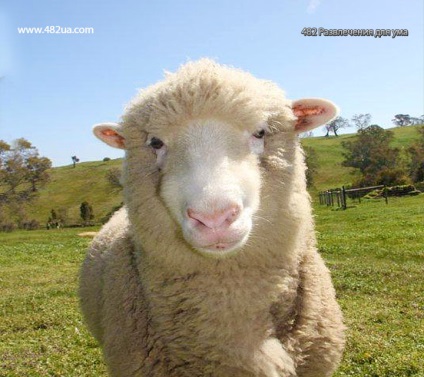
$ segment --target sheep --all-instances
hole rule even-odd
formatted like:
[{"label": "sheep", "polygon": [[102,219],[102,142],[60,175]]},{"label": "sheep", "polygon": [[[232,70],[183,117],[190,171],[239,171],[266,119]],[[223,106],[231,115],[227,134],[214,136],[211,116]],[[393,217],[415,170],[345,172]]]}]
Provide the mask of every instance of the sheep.
[{"label": "sheep", "polygon": [[343,318],[336,300],[330,274],[317,250],[310,199],[306,189],[304,160],[298,134],[326,123],[337,115],[338,109],[332,102],[321,99],[288,100],[282,90],[274,83],[258,79],[246,72],[205,59],[184,64],[176,73],[167,73],[164,80],[140,92],[127,106],[120,123],[105,123],[94,126],[94,134],[110,146],[125,149],[123,176],[125,206],[115,214],[94,239],[82,267],[80,281],[81,306],[88,327],[100,344],[111,376],[186,377],[330,377],[339,364],[345,343]]}]

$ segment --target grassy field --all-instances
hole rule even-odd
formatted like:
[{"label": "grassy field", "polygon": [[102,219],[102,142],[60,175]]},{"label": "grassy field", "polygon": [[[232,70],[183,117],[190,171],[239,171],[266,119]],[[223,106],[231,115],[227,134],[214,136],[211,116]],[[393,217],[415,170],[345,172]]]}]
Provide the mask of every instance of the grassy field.
[{"label": "grassy field", "polygon": [[320,251],[331,269],[339,300],[345,315],[346,323],[349,329],[347,347],[343,362],[336,376],[386,377],[391,376],[424,376],[424,300],[424,193],[417,197],[390,199],[387,206],[383,201],[371,202],[363,201],[354,208],[343,211],[333,211],[325,207],[316,207],[316,219]]},{"label": "grassy field", "polygon": [[68,230],[14,232],[9,234],[0,234],[0,376],[99,376],[106,375],[105,368],[101,360],[101,354],[94,340],[90,337],[83,324],[78,308],[78,301],[76,293],[78,270],[84,255],[89,240],[76,236],[82,230],[72,230]]},{"label": "grassy field", "polygon": [[[366,202],[344,211],[336,211],[316,205],[316,214],[319,248],[332,272],[339,299],[349,328],[347,347],[343,362],[336,376],[390,377],[424,376],[422,357],[424,353],[424,226],[424,194],[417,197],[390,199],[388,206],[380,201]],[[89,240],[76,235],[82,230],[67,229],[63,230],[20,232],[0,235],[0,376],[14,377],[33,376],[105,376],[106,372],[99,349],[83,324],[76,295],[78,271]]]}]

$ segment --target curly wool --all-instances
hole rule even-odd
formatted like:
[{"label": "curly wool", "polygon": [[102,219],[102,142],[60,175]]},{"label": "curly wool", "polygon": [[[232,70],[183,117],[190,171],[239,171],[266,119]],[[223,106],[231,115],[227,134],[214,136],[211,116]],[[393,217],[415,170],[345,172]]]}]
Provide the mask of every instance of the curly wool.
[{"label": "curly wool", "polygon": [[[122,120],[122,132],[128,143],[124,169],[125,207],[113,216],[94,240],[82,269],[80,291],[82,307],[88,326],[103,348],[105,359],[112,376],[186,377],[330,377],[339,364],[344,344],[344,326],[329,272],[317,251],[310,202],[305,183],[305,166],[297,135],[292,130],[295,117],[283,92],[274,84],[257,79],[247,73],[219,65],[209,60],[187,63],[177,73],[167,75],[165,80],[141,92],[128,106]],[[274,129],[274,134],[267,140],[266,151],[261,157],[261,204],[249,242],[233,256],[220,259],[205,258],[188,245],[159,195],[160,175],[152,167],[152,155],[143,148],[147,134],[160,132],[164,139],[172,139],[174,128],[186,127],[192,119],[218,119],[250,132],[266,120]]]},{"label": "curly wool", "polygon": [[145,131],[154,133],[158,130],[168,130],[172,132],[173,127],[179,127],[194,119],[205,119],[212,115],[219,120],[228,121],[242,129],[246,129],[246,125],[256,125],[267,120],[272,115],[278,114],[288,120],[294,120],[290,107],[291,101],[286,98],[284,91],[271,81],[259,80],[247,72],[218,64],[209,59],[202,59],[195,62],[190,62],[183,66],[175,73],[167,73],[164,80],[140,92],[127,106],[123,119],[124,123],[131,123],[142,124]]}]

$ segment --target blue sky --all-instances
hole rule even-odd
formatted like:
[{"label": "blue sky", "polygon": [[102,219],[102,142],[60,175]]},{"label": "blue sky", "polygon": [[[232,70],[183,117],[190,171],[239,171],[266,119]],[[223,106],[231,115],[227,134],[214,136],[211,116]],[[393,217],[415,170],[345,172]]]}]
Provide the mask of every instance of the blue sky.
[{"label": "blue sky", "polygon": [[[136,1],[46,0],[5,0],[0,7],[0,138],[8,142],[24,136],[37,147],[42,155],[50,158],[56,166],[71,164],[71,156],[76,155],[83,161],[99,160],[105,157],[122,157],[124,152],[104,146],[91,135],[91,125],[106,121],[118,121],[124,106],[139,89],[154,83],[163,77],[163,70],[173,71],[188,60],[208,56],[220,62],[248,70],[258,77],[275,81],[286,90],[288,98],[319,97],[331,99],[341,108],[341,115],[349,119],[356,113],[371,113],[373,123],[389,128],[394,114],[405,113],[420,117],[424,112],[424,25],[423,0],[257,0],[140,0]],[[409,36],[373,38],[369,36],[307,37],[301,34],[303,27],[350,29],[408,29]],[[18,34],[17,27],[43,27],[47,26],[74,27],[92,27],[94,34]],[[315,135],[323,135],[320,129]]]}]

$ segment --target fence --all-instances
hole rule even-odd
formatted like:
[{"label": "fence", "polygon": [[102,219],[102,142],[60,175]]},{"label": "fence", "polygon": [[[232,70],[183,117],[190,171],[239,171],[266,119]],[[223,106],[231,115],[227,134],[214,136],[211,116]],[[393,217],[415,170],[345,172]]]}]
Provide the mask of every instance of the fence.
[{"label": "fence", "polygon": [[357,198],[360,203],[361,197],[361,193],[365,192],[369,192],[376,189],[383,189],[383,195],[385,199],[385,203],[388,204],[388,198],[385,185],[379,185],[381,186],[362,187],[364,188],[347,189],[343,186],[340,188],[330,189],[319,193],[319,203],[322,205],[332,206],[336,206],[344,210],[348,209],[347,208],[347,197],[353,198]]}]

